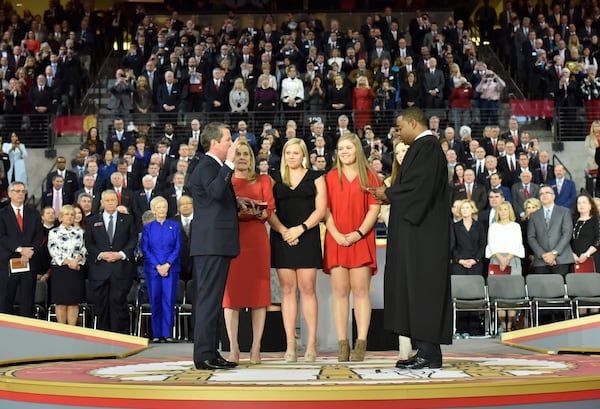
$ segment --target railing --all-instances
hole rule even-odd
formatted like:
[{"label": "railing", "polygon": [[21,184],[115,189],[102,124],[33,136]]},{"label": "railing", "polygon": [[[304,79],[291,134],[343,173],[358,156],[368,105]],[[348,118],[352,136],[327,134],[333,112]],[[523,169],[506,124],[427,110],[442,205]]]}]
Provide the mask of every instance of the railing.
[{"label": "railing", "polygon": [[113,51],[111,50],[105,58],[96,75],[95,79],[88,89],[82,100],[81,106],[83,110],[81,114],[89,114],[98,113],[101,107],[101,102],[107,95],[107,89],[106,85],[109,78],[113,78],[116,67]]},{"label": "railing", "polygon": [[0,133],[3,137],[5,142],[10,141],[10,136],[14,131],[18,136],[20,141],[24,143],[27,148],[51,148],[53,144],[52,120],[55,115],[49,114],[30,114],[26,115],[0,115]]}]

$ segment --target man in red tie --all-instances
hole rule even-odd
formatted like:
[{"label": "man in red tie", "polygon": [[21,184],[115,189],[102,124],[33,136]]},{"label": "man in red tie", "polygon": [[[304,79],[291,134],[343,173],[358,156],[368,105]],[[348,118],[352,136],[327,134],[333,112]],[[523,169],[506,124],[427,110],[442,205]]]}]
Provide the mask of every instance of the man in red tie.
[{"label": "man in red tie", "polygon": [[[40,221],[41,217],[38,211],[33,208],[24,206],[25,199],[27,191],[24,182],[14,181],[9,187],[10,204],[0,210],[0,312],[5,313],[12,312],[12,307],[16,301],[19,305],[19,316],[34,317],[34,298],[38,268],[36,258],[33,256],[41,251],[43,233]],[[9,265],[10,259],[19,260],[22,264],[29,265],[28,271],[10,273]]]}]

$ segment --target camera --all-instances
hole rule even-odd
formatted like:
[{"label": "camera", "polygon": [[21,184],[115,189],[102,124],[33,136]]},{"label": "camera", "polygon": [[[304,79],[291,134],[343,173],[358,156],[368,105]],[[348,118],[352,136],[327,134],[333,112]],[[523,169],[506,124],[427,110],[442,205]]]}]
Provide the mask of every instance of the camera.
[{"label": "camera", "polygon": [[489,79],[491,79],[495,76],[492,74],[488,74],[490,73],[486,74],[486,78]]},{"label": "camera", "polygon": [[274,129],[270,129],[266,131],[266,134],[269,135],[274,135],[275,131],[274,133]]}]

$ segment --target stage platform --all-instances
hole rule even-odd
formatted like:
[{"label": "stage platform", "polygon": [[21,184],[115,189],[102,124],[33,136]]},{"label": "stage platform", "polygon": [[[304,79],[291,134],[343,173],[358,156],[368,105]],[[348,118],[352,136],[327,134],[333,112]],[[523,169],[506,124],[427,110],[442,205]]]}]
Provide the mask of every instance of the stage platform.
[{"label": "stage platform", "polygon": [[297,364],[284,363],[281,354],[263,354],[263,363],[250,366],[248,354],[242,354],[240,367],[227,371],[199,371],[194,369],[191,359],[192,345],[188,343],[155,344],[137,354],[119,359],[68,360],[4,366],[0,368],[0,409],[112,408],[176,409],[199,408],[271,409],[328,408],[478,408],[499,407],[522,408],[557,408],[597,409],[600,405],[600,356],[541,354],[500,344],[496,338],[456,340],[453,345],[444,347],[444,367],[437,370],[406,371],[394,368],[396,352],[370,352],[365,362],[340,364],[333,353],[322,353],[316,363],[304,363],[300,356]]}]

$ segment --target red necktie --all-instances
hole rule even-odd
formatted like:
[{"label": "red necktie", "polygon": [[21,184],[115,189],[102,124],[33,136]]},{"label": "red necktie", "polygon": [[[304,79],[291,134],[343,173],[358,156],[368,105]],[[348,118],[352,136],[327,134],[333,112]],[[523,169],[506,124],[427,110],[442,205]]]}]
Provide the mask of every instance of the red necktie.
[{"label": "red necktie", "polygon": [[116,193],[117,193],[118,203],[120,206],[121,202],[121,191],[119,188]]},{"label": "red necktie", "polygon": [[494,140],[492,140],[493,148],[493,153],[495,157],[497,154],[496,145],[496,141]]},{"label": "red necktie", "polygon": [[220,82],[218,79],[215,84],[215,87],[217,91],[219,90],[220,86]]},{"label": "red necktie", "polygon": [[471,200],[470,199],[472,198],[472,191],[470,185],[467,185],[467,199]]},{"label": "red necktie", "polygon": [[515,171],[515,168],[514,163],[512,158],[509,159],[510,163],[510,171],[513,172]]},{"label": "red necktie", "polygon": [[23,231],[23,219],[21,214],[21,210],[17,208],[17,220],[19,227],[21,231],[22,233]]},{"label": "red necktie", "polygon": [[127,187],[126,175],[123,175],[123,180],[122,187],[125,188]]},{"label": "red necktie", "polygon": [[528,199],[530,196],[529,190],[527,186],[525,186],[524,189],[525,198]]}]

